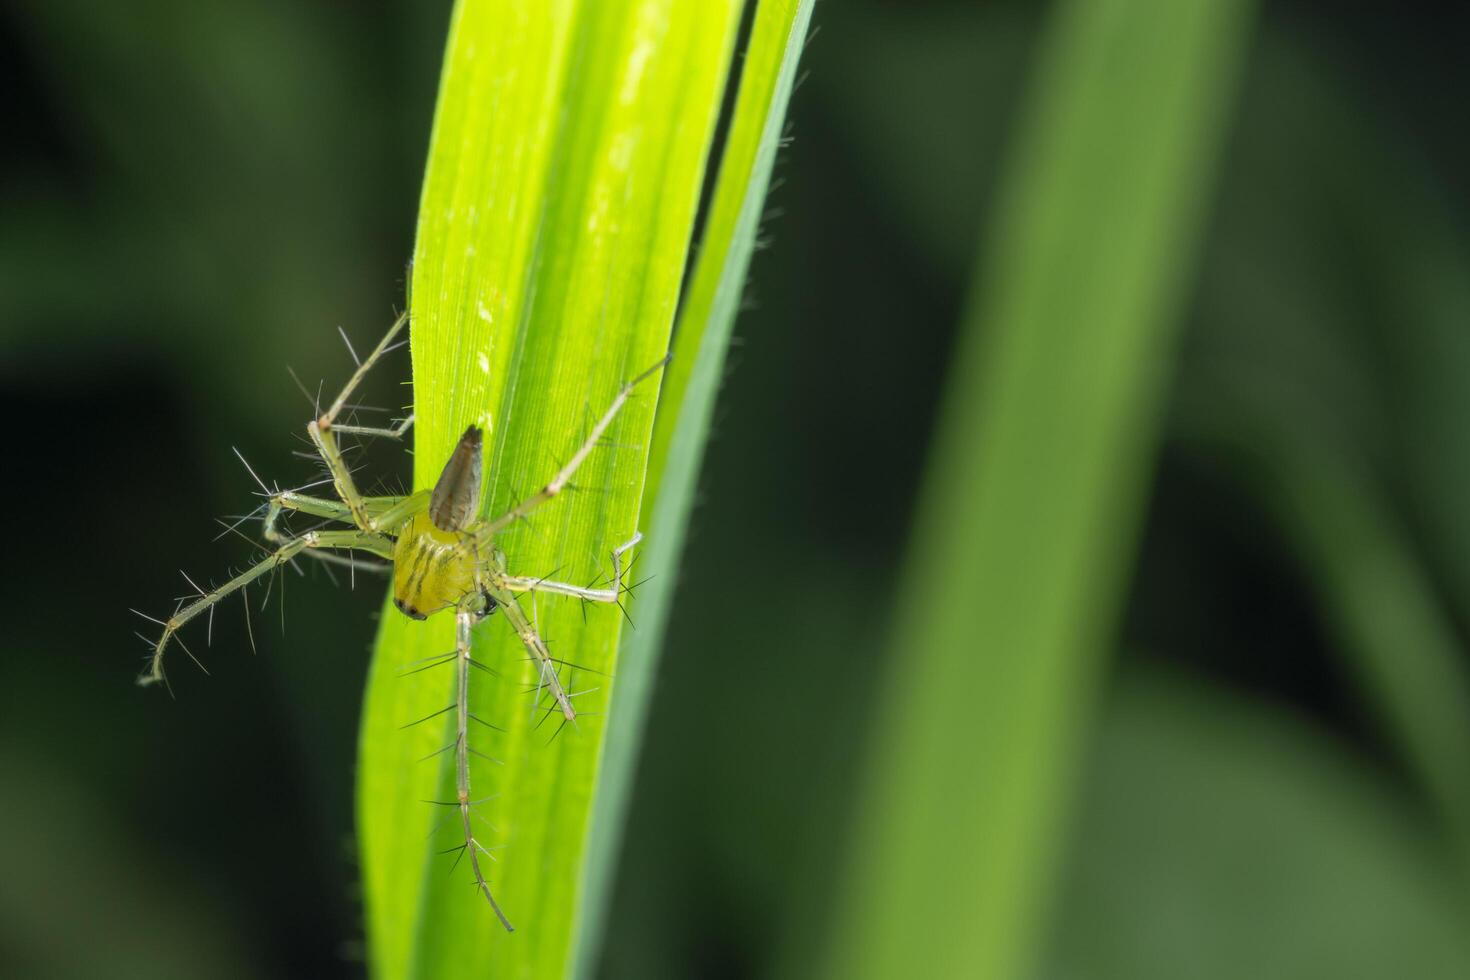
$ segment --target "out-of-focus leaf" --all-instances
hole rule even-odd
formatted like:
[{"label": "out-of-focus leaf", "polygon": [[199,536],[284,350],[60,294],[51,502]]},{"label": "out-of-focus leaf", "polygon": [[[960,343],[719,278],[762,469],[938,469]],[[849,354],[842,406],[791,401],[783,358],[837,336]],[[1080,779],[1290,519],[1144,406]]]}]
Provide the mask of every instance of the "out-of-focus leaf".
[{"label": "out-of-focus leaf", "polygon": [[975,219],[993,189],[995,172],[1001,161],[1031,48],[1025,41],[1034,34],[1043,5],[980,4],[854,5],[843,17],[824,22],[810,85],[838,125],[843,145],[851,149],[858,173],[874,184],[871,206],[895,223],[901,240],[915,248],[929,266],[960,282],[973,262]]},{"label": "out-of-focus leaf", "polygon": [[[1462,378],[1470,366],[1470,343],[1459,325],[1470,312],[1470,289],[1457,274],[1467,255],[1432,200],[1433,180],[1392,147],[1388,125],[1349,108],[1339,94],[1346,80],[1318,63],[1324,56],[1304,43],[1265,44],[1248,96],[1252,110],[1242,139],[1273,149],[1242,156],[1229,183],[1214,272],[1206,282],[1202,327],[1192,339],[1175,422],[1176,436],[1196,450],[1226,457],[1240,487],[1263,503],[1306,568],[1328,628],[1370,706],[1439,811],[1443,833],[1470,875],[1470,771],[1462,761],[1470,741],[1470,679],[1452,611],[1446,607],[1435,574],[1444,569],[1457,596],[1470,577],[1465,546],[1470,529],[1460,502],[1470,487],[1470,446],[1463,426],[1446,424],[1470,408]],[[1402,187],[1387,204],[1362,186]]]},{"label": "out-of-focus leaf", "polygon": [[1424,827],[1396,802],[1392,787],[1370,777],[1324,736],[1272,708],[1157,677],[1125,684],[1109,706],[1092,752],[1093,760],[1044,976],[1053,980],[1199,980],[1416,977],[1434,980],[1470,976],[1470,946],[1454,881],[1425,842]]},{"label": "out-of-focus leaf", "polygon": [[847,978],[900,976],[921,962],[933,975],[1009,980],[1029,971],[1080,729],[1100,655],[1110,647],[1147,479],[1174,329],[1252,5],[1246,2],[1087,0],[1058,6],[1035,81],[1036,92],[1011,163],[1005,203],[986,240],[985,264],[951,371],[907,569],[868,788],[853,810],[860,815],[829,953],[828,976]]},{"label": "out-of-focus leaf", "polygon": [[[17,753],[16,745],[0,742],[0,777],[10,789],[0,815],[0,859],[6,869],[7,885],[0,889],[0,922],[5,932],[0,967],[6,975],[49,978],[148,977],[160,980],[189,980],[205,976],[233,980],[270,975],[232,927],[239,894],[208,893],[195,869],[158,850],[158,838],[145,843],[119,831],[109,800],[65,771],[66,762]],[[87,841],[84,859],[69,861],[78,841]]]}]

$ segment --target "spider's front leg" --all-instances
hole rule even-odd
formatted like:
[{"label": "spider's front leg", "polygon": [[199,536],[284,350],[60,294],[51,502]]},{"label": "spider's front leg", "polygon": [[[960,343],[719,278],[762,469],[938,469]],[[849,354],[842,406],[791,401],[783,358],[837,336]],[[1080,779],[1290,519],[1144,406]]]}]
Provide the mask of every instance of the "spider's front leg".
[{"label": "spider's front leg", "polygon": [[[393,552],[393,541],[386,536],[354,530],[325,530],[309,532],[287,541],[272,554],[216,589],[181,607],[163,624],[164,631],[155,647],[149,669],[137,680],[145,685],[165,681],[162,659],[168,643],[183,626],[234,592],[238,591],[268,572],[281,566],[306,549],[349,549],[366,551],[391,560]],[[185,646],[185,650],[195,662],[200,663]]]},{"label": "spider's front leg", "polygon": [[319,417],[308,423],[308,434],[328,469],[338,495],[346,507],[353,523],[366,532],[375,533],[388,526],[380,516],[374,514],[368,504],[371,499],[363,496],[358,489],[336,439],[336,432],[400,439],[414,423],[414,416],[410,415],[396,426],[380,428],[337,423],[337,418],[347,406],[348,399],[370,369],[391,347],[394,339],[407,322],[408,314],[401,314],[371,353],[361,363],[337,397]]},{"label": "spider's front leg", "polygon": [[497,533],[559,495],[601,439],[636,387],[662,369],[668,362],[667,356],[621,386],[609,407],[593,427],[588,437],[568,461],[541,490],[512,507],[509,511],[477,530],[481,538],[488,541]]}]

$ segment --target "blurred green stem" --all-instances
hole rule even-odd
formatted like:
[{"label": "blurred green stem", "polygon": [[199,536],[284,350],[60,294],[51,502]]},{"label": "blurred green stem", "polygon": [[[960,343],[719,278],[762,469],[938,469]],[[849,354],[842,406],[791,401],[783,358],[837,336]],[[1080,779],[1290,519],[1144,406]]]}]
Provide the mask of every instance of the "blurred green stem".
[{"label": "blurred green stem", "polygon": [[870,770],[828,952],[827,976],[844,979],[911,975],[918,960],[927,976],[1012,980],[1029,972],[1098,663],[1110,647],[1146,489],[1181,300],[1188,283],[1204,204],[1253,6],[1246,0],[1079,0],[1057,6],[1036,75],[1033,93],[952,365],[910,551]]},{"label": "blurred green stem", "polygon": [[1352,452],[1304,421],[1310,413],[1278,386],[1259,382],[1248,393],[1253,403],[1217,394],[1232,410],[1209,421],[1197,413],[1185,413],[1185,433],[1234,459],[1233,471],[1248,475],[1258,496],[1275,510],[1277,523],[1307,566],[1327,623],[1345,654],[1366,701],[1431,799],[1464,880],[1470,881],[1470,772],[1463,763],[1470,740],[1470,677],[1464,665],[1463,648],[1403,527],[1376,486],[1370,467],[1352,463]]},{"label": "blurred green stem", "polygon": [[1470,741],[1470,680],[1464,667],[1463,652],[1401,530],[1366,480],[1314,453],[1294,454],[1283,469],[1283,526],[1296,535],[1299,548],[1312,566],[1326,612],[1369,698],[1437,807],[1459,858],[1461,872],[1470,877],[1470,772],[1465,763]]}]

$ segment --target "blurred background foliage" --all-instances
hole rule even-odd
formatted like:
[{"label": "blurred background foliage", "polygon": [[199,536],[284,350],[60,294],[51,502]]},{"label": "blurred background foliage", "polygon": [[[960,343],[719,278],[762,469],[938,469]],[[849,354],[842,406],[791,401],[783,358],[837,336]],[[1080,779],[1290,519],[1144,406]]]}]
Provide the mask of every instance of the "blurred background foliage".
[{"label": "blurred background foliage", "polygon": [[[209,578],[251,554],[212,521],[250,508],[250,482],[228,447],[284,486],[313,472],[292,455],[308,406],[283,368],[335,384],[350,364],[331,327],[375,338],[401,297],[449,3],[47,0],[0,6],[0,68],[10,110],[0,188],[0,401],[9,439],[0,706],[0,974],[31,977],[351,977],[362,972],[350,805],[357,718],[380,584],[287,579],[284,638],[275,604],[255,621],[261,656],[251,659],[238,604],[220,610],[206,677],[177,669],[176,700],[130,687],[143,653],[128,606],[159,614],[184,587],[174,568]],[[1464,60],[1470,17],[1460,5],[1307,4],[1264,3],[1244,74],[1186,322],[1137,566],[1121,635],[1097,639],[1110,650],[1041,972],[1046,978],[1470,976],[1470,818],[1465,647],[1470,591],[1470,322]],[[717,423],[655,704],[608,936],[606,977],[762,977],[799,955],[830,900],[918,476],[977,242],[1045,19],[1041,4],[831,0],[819,5],[786,151]],[[406,361],[378,378],[377,404],[403,405]],[[409,467],[385,453],[377,471],[401,481]]]}]

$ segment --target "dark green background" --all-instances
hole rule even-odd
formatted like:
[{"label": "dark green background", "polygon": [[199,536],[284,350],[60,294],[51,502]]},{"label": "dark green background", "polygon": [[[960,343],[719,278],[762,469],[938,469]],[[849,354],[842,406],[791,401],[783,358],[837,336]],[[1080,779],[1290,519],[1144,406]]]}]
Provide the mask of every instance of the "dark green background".
[{"label": "dark green background", "polygon": [[[253,486],[229,447],[282,486],[311,478],[300,435],[310,409],[283,368],[334,386],[350,366],[332,327],[370,344],[401,302],[448,3],[49,0],[0,6],[0,74],[9,108],[0,191],[0,412],[7,444],[0,672],[0,975],[27,977],[351,977],[362,972],[352,821],[354,738],[379,582],[335,587],[315,567],[287,579],[284,638],[275,602],[254,620],[261,656],[251,659],[238,602],[219,609],[207,677],[176,662],[175,698],[131,686],[145,653],[128,606],[162,616],[185,587],[176,569],[207,579],[252,556],[239,538],[212,543],[216,517],[249,509]],[[1459,5],[1265,3],[1247,66],[1186,330],[1149,517],[1125,623],[1096,722],[1044,972],[1048,977],[1470,976],[1464,876],[1451,873],[1447,829],[1373,706],[1280,475],[1328,449],[1406,552],[1462,650],[1470,577],[1470,250],[1467,246],[1466,11]],[[723,396],[658,691],[610,933],[607,976],[761,977],[802,959],[821,923],[847,818],[897,566],[960,301],[1043,19],[1031,3],[819,3],[793,119]],[[403,360],[375,378],[378,404],[402,404]],[[391,483],[407,475],[404,462],[378,452],[371,461]]]}]

